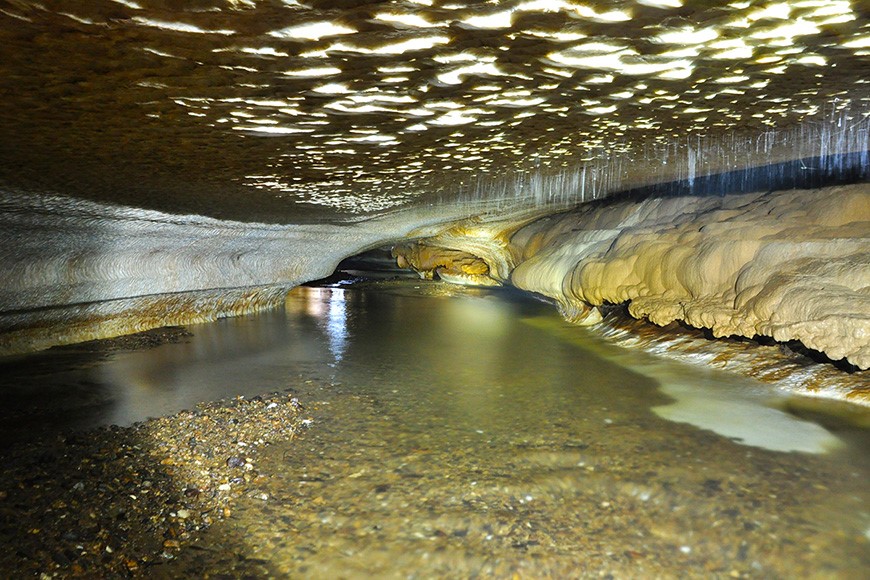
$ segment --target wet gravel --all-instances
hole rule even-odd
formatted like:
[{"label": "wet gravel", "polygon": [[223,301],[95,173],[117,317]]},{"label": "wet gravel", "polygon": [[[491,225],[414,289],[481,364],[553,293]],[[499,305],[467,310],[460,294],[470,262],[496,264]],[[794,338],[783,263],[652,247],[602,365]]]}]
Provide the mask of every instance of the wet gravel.
[{"label": "wet gravel", "polygon": [[276,393],[268,396],[233,399],[205,404],[170,417],[149,420],[127,428],[112,427],[21,444],[6,449],[0,457],[4,468],[0,476],[0,574],[4,578],[43,577],[115,578],[150,575],[155,567],[173,559],[197,534],[230,516],[235,502],[242,496],[263,497],[258,459],[268,446],[293,440],[302,424],[301,405],[291,393]]},{"label": "wet gravel", "polygon": [[686,425],[668,424],[610,399],[604,408],[604,393],[590,393],[582,407],[550,408],[549,415],[538,415],[534,397],[516,397],[512,403],[542,418],[543,429],[517,422],[503,431],[491,424],[476,430],[438,412],[420,413],[426,386],[413,392],[360,392],[357,388],[323,379],[303,381],[297,389],[313,422],[295,441],[265,449],[262,464],[269,467],[258,496],[246,494],[236,503],[232,517],[204,531],[177,558],[154,570],[154,578],[846,578],[861,578],[870,562],[870,545],[858,523],[846,514],[863,512],[865,468],[846,465],[827,456],[770,452],[741,445]]}]

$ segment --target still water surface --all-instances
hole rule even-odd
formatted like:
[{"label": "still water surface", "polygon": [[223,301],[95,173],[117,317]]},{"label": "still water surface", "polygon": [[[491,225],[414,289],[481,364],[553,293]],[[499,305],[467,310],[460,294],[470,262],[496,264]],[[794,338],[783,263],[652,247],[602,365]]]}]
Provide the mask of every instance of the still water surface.
[{"label": "still water surface", "polygon": [[295,442],[269,449],[260,471],[269,475],[264,498],[242,498],[231,519],[207,531],[198,550],[185,551],[160,572],[172,576],[235,570],[240,573],[342,577],[389,576],[491,576],[678,575],[859,577],[870,565],[867,434],[842,428],[836,433],[772,409],[769,391],[751,383],[614,347],[587,331],[564,324],[551,306],[498,289],[484,290],[404,281],[337,288],[298,288],[287,297],[286,310],[190,327],[193,335],[178,343],[78,362],[62,374],[43,373],[49,387],[61,396],[67,380],[69,425],[124,424],[194,406],[196,402],[237,394],[250,395],[291,388],[307,408],[311,427]]}]

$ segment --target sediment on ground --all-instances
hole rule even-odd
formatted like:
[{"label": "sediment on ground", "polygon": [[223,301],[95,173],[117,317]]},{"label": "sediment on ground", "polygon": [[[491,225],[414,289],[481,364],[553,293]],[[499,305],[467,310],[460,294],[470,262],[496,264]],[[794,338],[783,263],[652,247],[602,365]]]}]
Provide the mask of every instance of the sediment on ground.
[{"label": "sediment on ground", "polygon": [[6,548],[0,552],[0,574],[4,577],[65,577],[98,578],[147,576],[158,566],[170,560],[199,533],[231,515],[235,501],[241,497],[263,498],[258,459],[265,447],[293,439],[303,423],[301,405],[293,395],[285,392],[247,399],[243,397],[205,404],[173,416],[149,420],[129,428],[109,427],[21,443],[0,452],[5,467],[0,478],[0,535]]}]

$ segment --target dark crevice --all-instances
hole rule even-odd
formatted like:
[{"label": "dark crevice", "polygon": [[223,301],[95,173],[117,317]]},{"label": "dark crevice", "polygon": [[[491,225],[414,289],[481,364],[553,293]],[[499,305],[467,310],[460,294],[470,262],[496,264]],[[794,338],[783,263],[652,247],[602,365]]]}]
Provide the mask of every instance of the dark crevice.
[{"label": "dark crevice", "polygon": [[[724,337],[716,337],[710,328],[698,328],[680,320],[678,320],[656,329],[664,336],[668,333],[676,333],[704,339],[711,341],[738,344],[747,344],[759,346],[776,346],[784,356],[795,358],[802,358],[817,364],[829,365],[838,370],[850,374],[861,371],[858,367],[850,363],[845,359],[836,360],[832,359],[822,352],[810,348],[797,340],[782,342],[766,336],[756,335],[750,338],[735,335]],[[613,315],[633,320],[637,320],[628,312],[628,302],[622,304],[614,305],[610,304],[599,307],[605,317]]]},{"label": "dark crevice", "polygon": [[320,279],[307,282],[304,286],[332,286],[346,284],[364,280],[382,280],[404,278],[419,278],[416,274],[410,270],[397,267],[396,259],[391,256],[391,246],[383,246],[348,257],[341,261],[331,275]]}]

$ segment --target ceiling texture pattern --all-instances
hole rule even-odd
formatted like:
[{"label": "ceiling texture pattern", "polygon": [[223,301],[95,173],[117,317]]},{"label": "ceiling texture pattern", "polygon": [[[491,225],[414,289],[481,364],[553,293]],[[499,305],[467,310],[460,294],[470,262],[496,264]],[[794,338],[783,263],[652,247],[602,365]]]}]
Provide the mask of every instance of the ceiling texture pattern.
[{"label": "ceiling texture pattern", "polygon": [[[811,127],[866,127],[870,110],[870,16],[867,4],[854,0],[731,1],[651,0],[600,2],[529,0],[478,2],[431,0],[392,2],[262,0],[0,0],[0,184],[14,190],[63,194],[151,209],[275,223],[326,219],[387,209],[489,187],[504,175],[585,173],[586,167],[608,177],[601,191],[663,178],[685,177],[752,163],[787,141],[802,141],[800,154],[824,154],[828,129],[812,134]],[[844,148],[867,150],[867,130],[851,134]],[[690,163],[677,173],[654,169],[677,157]]]}]

